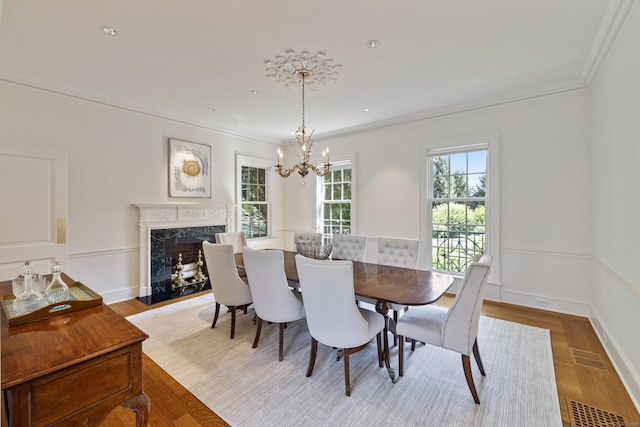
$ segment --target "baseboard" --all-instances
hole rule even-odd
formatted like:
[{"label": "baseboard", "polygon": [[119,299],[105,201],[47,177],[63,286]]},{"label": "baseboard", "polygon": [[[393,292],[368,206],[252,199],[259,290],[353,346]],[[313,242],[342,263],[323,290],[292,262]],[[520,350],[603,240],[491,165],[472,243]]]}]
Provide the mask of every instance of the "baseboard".
[{"label": "baseboard", "polygon": [[518,291],[506,290],[502,287],[488,283],[485,299],[533,308],[584,317],[589,317],[591,310],[591,306],[583,302],[573,301],[537,294]]},{"label": "baseboard", "polygon": [[600,317],[592,307],[589,318],[598,338],[603,346],[607,354],[637,409],[640,413],[640,374],[635,370],[630,362],[621,350],[617,341],[605,325],[601,322]]},{"label": "baseboard", "polygon": [[114,289],[107,291],[103,291],[100,293],[103,298],[103,302],[106,304],[111,304],[128,300],[134,299],[139,297],[140,291],[140,287],[129,287],[125,288]]}]

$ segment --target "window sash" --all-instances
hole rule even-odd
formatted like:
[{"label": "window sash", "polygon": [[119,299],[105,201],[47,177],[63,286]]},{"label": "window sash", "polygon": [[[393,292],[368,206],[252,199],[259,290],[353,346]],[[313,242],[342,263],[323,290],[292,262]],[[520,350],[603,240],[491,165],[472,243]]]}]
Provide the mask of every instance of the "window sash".
[{"label": "window sash", "polygon": [[[500,137],[499,133],[490,133],[471,135],[447,139],[434,140],[420,147],[423,160],[421,168],[423,178],[421,186],[421,239],[425,244],[425,251],[420,254],[420,258],[426,265],[428,269],[444,271],[458,277],[463,276],[463,272],[445,270],[438,263],[436,247],[438,234],[438,225],[432,220],[434,204],[465,203],[484,204],[485,213],[484,236],[484,253],[494,256],[489,281],[496,283],[500,283],[500,257],[499,244],[500,240],[499,217],[499,159]],[[485,179],[484,186],[485,194],[480,197],[468,197],[469,192],[463,197],[456,197],[449,194],[444,197],[434,197],[434,171],[431,159],[438,156],[477,152],[486,150],[485,161]],[[477,241],[478,230],[468,228],[464,240],[458,230],[448,230],[457,232],[448,236],[453,240],[439,244],[448,244],[452,247],[458,244],[457,237],[461,239],[460,245],[468,250],[470,258],[474,252],[469,249],[475,244],[483,244]],[[464,172],[478,172],[470,167]]]}]

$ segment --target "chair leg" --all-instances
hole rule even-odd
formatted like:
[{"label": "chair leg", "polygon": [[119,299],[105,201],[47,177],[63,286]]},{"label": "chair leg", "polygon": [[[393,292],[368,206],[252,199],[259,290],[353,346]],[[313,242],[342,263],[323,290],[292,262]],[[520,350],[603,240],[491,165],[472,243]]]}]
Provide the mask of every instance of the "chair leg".
[{"label": "chair leg", "polygon": [[344,368],[345,382],[346,396],[350,396],[350,376],[349,357],[350,349],[345,348],[344,351]]},{"label": "chair leg", "polygon": [[411,341],[411,350],[414,351],[415,351],[416,341],[417,340],[413,339]]},{"label": "chair leg", "polygon": [[378,356],[379,367],[383,368],[383,357],[382,338],[381,336],[382,332],[381,332],[376,335],[377,348]]},{"label": "chair leg", "polygon": [[285,323],[280,323],[279,326],[279,361],[281,362],[283,359],[283,349],[284,331]]},{"label": "chair leg", "polygon": [[462,362],[465,375],[469,388],[476,404],[480,403],[474,383],[470,363],[470,359],[468,355],[462,354]]},{"label": "chair leg", "polygon": [[478,366],[479,369],[482,376],[486,376],[484,368],[481,359],[479,351],[477,341],[477,337],[475,341],[474,340],[473,351],[474,357]]},{"label": "chair leg", "polygon": [[211,328],[214,328],[216,324],[219,314],[220,308],[220,304],[217,302],[216,301],[215,312],[213,322]]},{"label": "chair leg", "polygon": [[256,333],[252,348],[256,348],[257,347],[261,332],[262,324],[262,319],[258,317],[257,320],[257,326]]},{"label": "chair leg", "polygon": [[403,372],[404,352],[404,336],[399,336],[398,359],[400,361],[398,362],[399,376],[403,376]]},{"label": "chair leg", "polygon": [[237,307],[234,306],[230,307],[231,311],[231,324],[230,339],[234,339],[235,330],[236,320],[236,308]]},{"label": "chair leg", "polygon": [[[395,323],[396,325],[398,321],[398,311],[394,310],[393,310],[393,319]],[[398,338],[396,333],[394,331],[394,339],[393,337],[394,346],[397,346],[398,344]]]},{"label": "chair leg", "polygon": [[312,373],[314,366],[316,358],[318,343],[318,341],[312,337],[311,340],[311,345],[310,358],[306,376],[309,377],[313,374]]}]

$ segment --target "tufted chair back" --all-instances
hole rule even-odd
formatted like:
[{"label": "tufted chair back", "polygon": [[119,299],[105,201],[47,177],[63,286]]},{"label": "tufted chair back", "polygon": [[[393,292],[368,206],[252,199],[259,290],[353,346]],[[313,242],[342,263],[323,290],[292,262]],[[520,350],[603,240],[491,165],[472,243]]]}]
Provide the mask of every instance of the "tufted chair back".
[{"label": "tufted chair back", "polygon": [[299,231],[295,231],[294,234],[293,251],[297,253],[297,243],[303,241],[307,241],[322,242],[322,233],[317,232]]},{"label": "tufted chair back", "polygon": [[380,237],[379,237],[378,236],[377,263],[384,265],[408,268],[415,268],[417,261],[419,245],[419,240],[415,239]]},{"label": "tufted chair back", "polygon": [[340,234],[334,234],[332,238],[332,259],[357,261],[364,262],[367,242],[367,237],[362,235]]}]

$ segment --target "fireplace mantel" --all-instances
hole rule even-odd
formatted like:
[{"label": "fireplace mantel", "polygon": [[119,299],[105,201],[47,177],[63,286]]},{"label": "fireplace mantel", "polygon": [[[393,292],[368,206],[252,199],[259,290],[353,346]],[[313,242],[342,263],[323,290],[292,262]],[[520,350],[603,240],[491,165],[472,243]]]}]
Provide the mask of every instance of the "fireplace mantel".
[{"label": "fireplace mantel", "polygon": [[151,296],[151,276],[150,265],[151,249],[150,245],[151,235],[151,230],[174,228],[197,227],[224,225],[227,230],[233,230],[232,217],[233,205],[217,205],[201,203],[188,203],[179,204],[164,203],[160,204],[134,204],[139,210],[140,248],[140,297]]},{"label": "fireplace mantel", "polygon": [[135,204],[134,206],[138,207],[140,212],[139,221],[140,228],[145,227],[151,229],[166,228],[189,227],[215,225],[229,225],[231,219],[232,205],[187,204]]}]

